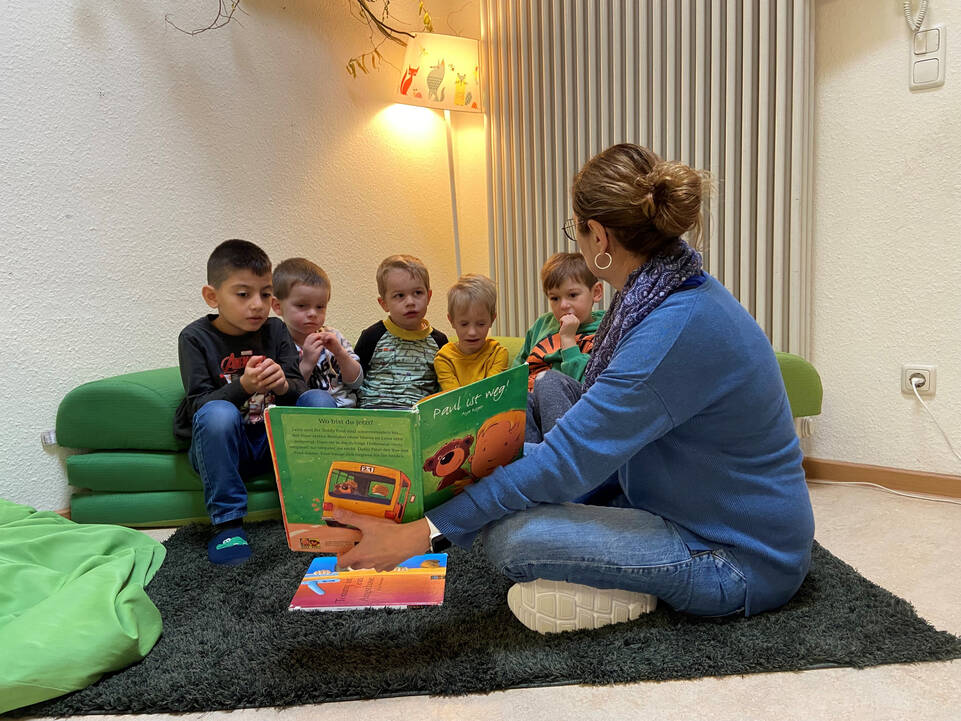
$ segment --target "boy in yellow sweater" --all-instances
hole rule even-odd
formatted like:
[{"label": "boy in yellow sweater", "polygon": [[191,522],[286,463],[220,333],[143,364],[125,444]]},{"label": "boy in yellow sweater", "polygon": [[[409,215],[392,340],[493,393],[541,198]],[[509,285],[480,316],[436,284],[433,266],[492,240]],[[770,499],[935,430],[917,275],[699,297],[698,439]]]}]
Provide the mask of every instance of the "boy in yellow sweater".
[{"label": "boy in yellow sweater", "polygon": [[477,274],[468,274],[461,277],[448,291],[448,319],[457,336],[457,342],[449,342],[441,348],[435,356],[434,365],[438,381],[442,391],[451,390],[491,376],[508,368],[509,360],[506,348],[487,336],[496,315],[496,288],[490,278]]}]

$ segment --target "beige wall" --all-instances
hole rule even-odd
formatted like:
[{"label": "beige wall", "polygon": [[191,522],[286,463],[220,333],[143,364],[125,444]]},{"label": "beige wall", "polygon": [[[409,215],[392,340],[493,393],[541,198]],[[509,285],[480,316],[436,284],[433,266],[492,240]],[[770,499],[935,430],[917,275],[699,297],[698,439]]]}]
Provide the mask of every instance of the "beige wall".
[{"label": "beige wall", "polygon": [[951,455],[939,431],[914,398],[900,393],[899,376],[902,362],[936,364],[938,392],[929,405],[954,442],[961,448],[961,298],[957,286],[961,256],[961,2],[932,0],[925,24],[946,23],[948,40],[946,84],[940,88],[919,93],[908,90],[908,51],[911,34],[895,0],[818,0],[816,7],[816,117],[815,236],[813,361],[822,375],[825,390],[824,411],[807,450],[815,457],[955,474],[961,473],[961,462]]},{"label": "beige wall", "polygon": [[[80,383],[114,374],[175,364],[178,330],[207,310],[200,297],[207,254],[220,240],[238,236],[261,244],[274,260],[300,254],[319,261],[331,275],[335,287],[328,319],[351,339],[380,316],[372,273],[384,255],[409,251],[427,260],[436,294],[428,318],[447,331],[443,293],[454,278],[446,144],[440,115],[420,108],[411,115],[389,107],[398,72],[390,68],[353,81],[343,70],[348,58],[366,48],[366,29],[349,16],[347,0],[244,0],[241,23],[191,38],[164,24],[164,14],[185,28],[209,23],[217,2],[131,0],[120,3],[17,3],[6,9],[0,28],[0,183],[0,244],[7,260],[0,271],[0,291],[10,302],[3,321],[4,348],[0,379],[6,397],[0,421],[0,497],[46,509],[65,508],[68,496],[61,453],[41,450],[40,432],[54,425],[57,404],[67,391]],[[486,197],[466,191],[461,197],[465,270],[487,272]],[[455,118],[459,173],[476,183],[478,158],[483,191],[483,118]],[[480,36],[477,3],[431,1],[436,31]],[[416,28],[416,2],[395,2],[391,10]],[[381,50],[399,67],[404,50],[387,42]]]},{"label": "beige wall", "polygon": [[[397,72],[391,69],[354,81],[342,71],[346,59],[364,47],[363,27],[347,15],[347,1],[245,0],[243,24],[190,38],[163,24],[164,13],[185,27],[205,25],[215,3],[134,1],[126,3],[17,4],[0,22],[0,183],[0,244],[8,260],[0,273],[0,290],[11,303],[3,322],[5,344],[0,379],[8,395],[0,423],[0,496],[42,508],[63,508],[68,503],[61,454],[42,451],[38,433],[53,426],[58,401],[72,386],[111,374],[176,364],[175,338],[181,327],[205,311],[199,295],[206,255],[218,240],[240,236],[262,244],[274,259],[300,254],[317,259],[335,279],[330,320],[352,338],[379,316],[371,274],[387,252],[413,252],[428,260],[437,293],[429,318],[445,331],[443,292],[454,277],[446,148],[440,116],[425,111],[406,113],[388,103]],[[947,84],[938,90],[911,94],[906,82],[909,34],[896,1],[818,0],[817,7],[814,360],[825,382],[825,408],[806,450],[818,457],[951,473],[961,470],[931,421],[897,387],[901,362],[936,363],[939,389],[931,407],[959,446],[961,409],[961,310],[955,278],[961,254],[961,89],[961,44],[949,42]],[[464,271],[488,272],[483,118],[454,114],[455,147]],[[476,2],[430,2],[437,31],[480,37]],[[961,37],[961,5],[934,0],[928,22],[946,22],[950,39]],[[403,50],[387,43],[381,49],[399,66]],[[396,0],[391,10],[410,13]]]}]

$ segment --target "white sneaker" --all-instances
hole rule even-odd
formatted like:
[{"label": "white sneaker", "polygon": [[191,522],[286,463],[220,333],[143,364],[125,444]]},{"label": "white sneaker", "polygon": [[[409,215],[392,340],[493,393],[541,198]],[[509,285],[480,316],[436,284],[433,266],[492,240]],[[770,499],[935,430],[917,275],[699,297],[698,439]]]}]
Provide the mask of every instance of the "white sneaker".
[{"label": "white sneaker", "polygon": [[578,584],[540,579],[534,581],[514,584],[508,591],[507,598],[509,607],[519,621],[532,630],[542,633],[548,633],[593,628],[634,619],[655,609],[658,598],[648,594],[615,589],[600,589]]}]

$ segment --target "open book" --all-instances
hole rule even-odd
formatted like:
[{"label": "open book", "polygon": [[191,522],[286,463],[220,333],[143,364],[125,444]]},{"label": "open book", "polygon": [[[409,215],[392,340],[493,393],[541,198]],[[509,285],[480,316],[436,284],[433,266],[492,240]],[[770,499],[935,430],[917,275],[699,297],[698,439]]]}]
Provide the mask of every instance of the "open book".
[{"label": "open book", "polygon": [[468,484],[522,455],[525,428],[528,366],[523,365],[466,386],[426,398],[410,410],[349,409],[272,406],[266,413],[267,431],[275,468],[288,543],[291,550],[336,553],[349,549],[359,538],[359,531],[332,521],[333,508],[339,507],[401,523],[421,518],[425,511],[451,498]]},{"label": "open book", "polygon": [[369,569],[337,571],[335,556],[318,556],[313,559],[289,606],[289,610],[319,610],[330,611],[363,608],[405,608],[413,606],[439,605],[443,604],[447,562],[447,555],[442,552],[415,556],[403,562],[391,571],[379,572]]}]

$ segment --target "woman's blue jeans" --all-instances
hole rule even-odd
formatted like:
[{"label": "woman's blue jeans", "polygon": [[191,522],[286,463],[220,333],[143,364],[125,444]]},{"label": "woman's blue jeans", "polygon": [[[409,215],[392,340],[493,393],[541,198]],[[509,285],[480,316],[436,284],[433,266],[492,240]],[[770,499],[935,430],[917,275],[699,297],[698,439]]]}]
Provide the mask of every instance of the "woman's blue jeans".
[{"label": "woman's blue jeans", "polygon": [[[205,404],[194,414],[192,426],[192,441],[189,453],[190,462],[202,479],[206,507],[212,523],[219,524],[244,517],[247,513],[247,492],[243,479],[270,471],[272,464],[264,423],[244,424],[239,408],[230,401],[216,400]],[[302,394],[297,401],[297,406],[336,407],[336,401],[325,390],[313,389]]]},{"label": "woman's blue jeans", "polygon": [[564,504],[543,504],[508,516],[488,526],[481,535],[487,555],[498,570],[516,583],[539,578],[581,584],[597,588],[620,589],[651,594],[676,610],[698,615],[719,616],[744,611],[747,582],[731,552],[721,549],[692,552],[671,524],[660,517],[641,509],[568,503]]},{"label": "woman's blue jeans", "polygon": [[[517,583],[539,578],[576,583],[597,588],[620,589],[651,594],[678,611],[711,617],[744,612],[747,584],[734,553],[721,548],[691,551],[671,522],[645,510],[631,507],[614,477],[574,503],[544,504],[510,515],[486,527],[482,537],[487,554],[497,569]],[[528,398],[526,441],[536,444],[578,400],[583,391],[581,383],[551,369],[537,380]]]}]

